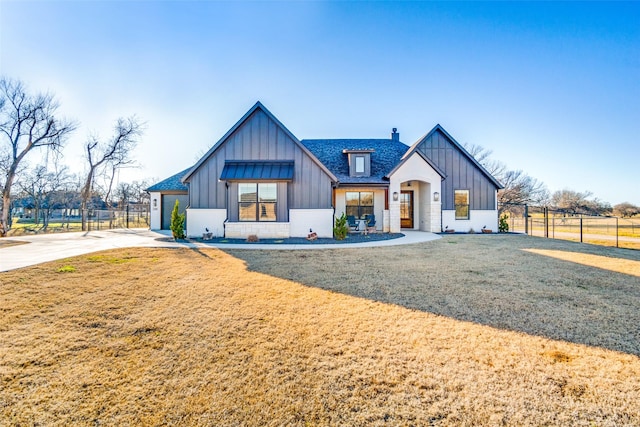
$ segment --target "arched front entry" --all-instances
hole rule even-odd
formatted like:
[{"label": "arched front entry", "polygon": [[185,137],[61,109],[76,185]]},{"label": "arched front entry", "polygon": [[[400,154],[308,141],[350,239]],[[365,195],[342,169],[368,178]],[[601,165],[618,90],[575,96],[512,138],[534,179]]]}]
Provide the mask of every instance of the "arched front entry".
[{"label": "arched front entry", "polygon": [[400,229],[405,229],[425,231],[441,231],[432,229],[432,214],[433,208],[432,204],[433,200],[431,186],[429,182],[418,180],[410,180],[401,183],[399,196],[400,224]]},{"label": "arched front entry", "polygon": [[408,158],[395,170],[390,174],[389,187],[389,232],[399,232],[404,229],[434,232],[441,232],[441,211],[440,196],[442,176],[429,165],[421,156],[414,154]]}]

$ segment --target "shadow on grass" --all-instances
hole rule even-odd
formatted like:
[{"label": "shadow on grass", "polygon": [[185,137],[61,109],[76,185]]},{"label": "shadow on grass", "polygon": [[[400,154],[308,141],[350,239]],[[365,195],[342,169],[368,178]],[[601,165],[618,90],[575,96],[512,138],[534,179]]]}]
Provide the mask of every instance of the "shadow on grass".
[{"label": "shadow on grass", "polygon": [[640,252],[518,235],[493,236],[489,238],[479,235],[451,235],[437,241],[405,246],[313,251],[277,251],[224,250],[229,254],[246,262],[248,269],[298,282],[310,286],[503,329],[640,355],[640,291],[640,277],[611,269],[606,266],[591,265],[550,257],[534,251],[554,251],[598,260],[602,258],[635,264],[640,262]]}]

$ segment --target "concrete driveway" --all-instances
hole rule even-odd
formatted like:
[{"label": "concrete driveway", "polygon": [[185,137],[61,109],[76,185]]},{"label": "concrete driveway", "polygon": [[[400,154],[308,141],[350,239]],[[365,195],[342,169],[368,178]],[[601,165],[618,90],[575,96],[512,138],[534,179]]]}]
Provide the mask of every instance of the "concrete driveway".
[{"label": "concrete driveway", "polygon": [[405,236],[397,239],[348,244],[325,244],[321,245],[287,244],[277,245],[263,244],[259,245],[241,244],[215,244],[199,242],[183,242],[165,241],[171,233],[151,231],[147,229],[113,229],[115,230],[45,234],[5,238],[12,241],[27,242],[23,244],[4,247],[0,247],[0,272],[21,268],[42,263],[104,250],[131,247],[183,247],[198,248],[216,247],[230,249],[290,250],[295,249],[316,250],[321,249],[350,248],[380,246],[389,246],[416,243],[439,239],[439,235],[427,232],[403,231]]}]

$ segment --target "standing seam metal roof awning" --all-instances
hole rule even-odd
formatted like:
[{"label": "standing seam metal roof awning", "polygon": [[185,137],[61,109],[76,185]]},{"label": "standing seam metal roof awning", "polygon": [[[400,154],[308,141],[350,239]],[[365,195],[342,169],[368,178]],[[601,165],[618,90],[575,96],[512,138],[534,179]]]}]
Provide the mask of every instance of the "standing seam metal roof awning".
[{"label": "standing seam metal roof awning", "polygon": [[220,177],[220,181],[290,181],[293,179],[294,167],[294,160],[289,161],[226,161]]}]

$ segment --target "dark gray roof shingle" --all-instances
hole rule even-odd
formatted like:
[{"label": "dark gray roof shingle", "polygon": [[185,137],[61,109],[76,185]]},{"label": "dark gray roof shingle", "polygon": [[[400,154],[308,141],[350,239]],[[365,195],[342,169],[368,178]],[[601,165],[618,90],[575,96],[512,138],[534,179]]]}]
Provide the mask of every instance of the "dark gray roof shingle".
[{"label": "dark gray roof shingle", "polygon": [[[389,139],[307,139],[300,141],[343,183],[389,183],[383,177],[391,171],[400,161],[410,147],[400,142]],[[342,150],[367,150],[370,149],[375,150],[371,154],[371,177],[349,177],[348,155]]]},{"label": "dark gray roof shingle", "polygon": [[187,185],[183,184],[181,180],[191,168],[190,167],[168,178],[153,185],[145,190],[149,192],[168,191],[188,191]]}]

